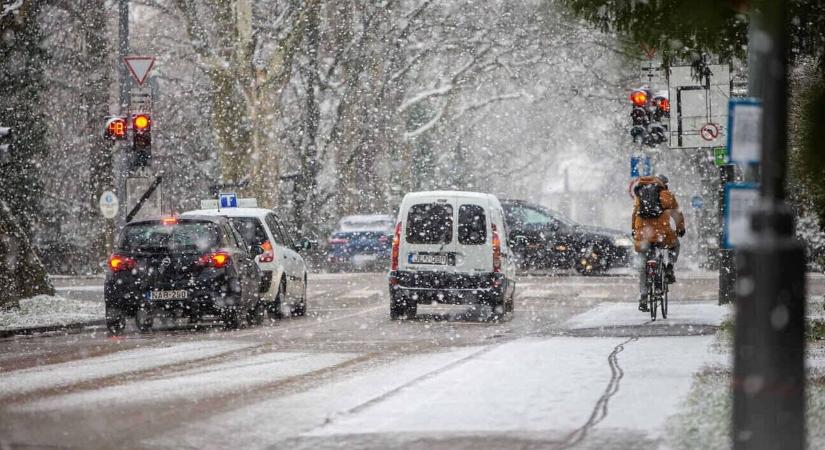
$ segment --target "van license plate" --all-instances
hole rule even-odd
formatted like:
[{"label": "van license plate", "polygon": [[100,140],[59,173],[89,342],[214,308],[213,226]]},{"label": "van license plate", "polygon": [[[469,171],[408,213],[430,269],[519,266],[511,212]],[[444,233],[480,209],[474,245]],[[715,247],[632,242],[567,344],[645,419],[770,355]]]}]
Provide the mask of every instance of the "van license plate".
[{"label": "van license plate", "polygon": [[149,292],[149,300],[183,300],[188,298],[188,290],[156,290]]},{"label": "van license plate", "polygon": [[439,254],[417,253],[413,253],[409,255],[409,263],[414,264],[448,265],[448,254]]}]

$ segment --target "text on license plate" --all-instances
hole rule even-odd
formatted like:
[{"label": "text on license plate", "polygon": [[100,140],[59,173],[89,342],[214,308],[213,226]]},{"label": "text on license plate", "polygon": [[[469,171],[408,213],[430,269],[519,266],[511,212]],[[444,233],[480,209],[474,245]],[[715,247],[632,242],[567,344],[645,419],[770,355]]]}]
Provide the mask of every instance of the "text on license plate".
[{"label": "text on license plate", "polygon": [[409,255],[409,263],[414,264],[423,264],[444,265],[448,264],[448,254],[437,254],[417,253],[413,253]]},{"label": "text on license plate", "polygon": [[149,300],[179,300],[188,298],[188,290],[155,290],[149,292]]}]

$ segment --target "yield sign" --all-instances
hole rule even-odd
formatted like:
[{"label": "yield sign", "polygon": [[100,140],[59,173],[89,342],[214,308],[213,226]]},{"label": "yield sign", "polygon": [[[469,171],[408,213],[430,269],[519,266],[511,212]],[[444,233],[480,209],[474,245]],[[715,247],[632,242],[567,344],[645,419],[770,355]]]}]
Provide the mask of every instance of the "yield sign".
[{"label": "yield sign", "polygon": [[155,58],[147,56],[129,56],[124,58],[124,61],[128,68],[132,76],[139,85],[142,86],[146,79],[148,74],[154,66]]}]

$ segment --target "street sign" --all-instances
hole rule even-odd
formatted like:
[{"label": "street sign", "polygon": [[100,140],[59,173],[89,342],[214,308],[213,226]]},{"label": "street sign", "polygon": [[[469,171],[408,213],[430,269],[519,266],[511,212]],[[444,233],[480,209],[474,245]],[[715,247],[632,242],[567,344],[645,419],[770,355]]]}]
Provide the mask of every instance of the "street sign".
[{"label": "street sign", "polygon": [[112,219],[116,217],[119,207],[118,199],[114,192],[110,191],[104,191],[101,195],[99,202],[99,206],[102,216],[107,219]]},{"label": "street sign", "polygon": [[726,64],[705,66],[701,71],[691,66],[671,66],[668,80],[671,109],[669,128],[671,148],[702,148],[723,146],[726,142],[726,130],[728,111],[727,105],[730,95],[730,67]]},{"label": "street sign", "polygon": [[718,167],[728,164],[728,155],[726,147],[716,147],[713,149],[714,159],[714,164]]},{"label": "street sign", "polygon": [[148,56],[128,56],[123,59],[133,78],[139,86],[142,86],[155,63],[155,58]]},{"label": "street sign", "polygon": [[231,208],[238,207],[238,199],[236,193],[220,193],[219,196],[220,208]]},{"label": "street sign", "polygon": [[691,198],[691,205],[693,209],[702,209],[704,205],[704,201],[702,197],[697,195]]},{"label": "street sign", "polygon": [[631,156],[630,161],[630,174],[631,178],[637,178],[641,176],[648,176],[652,175],[652,165],[650,156]]},{"label": "street sign", "polygon": [[720,131],[718,126],[712,123],[708,123],[703,125],[700,131],[700,134],[703,139],[707,141],[711,141],[715,140],[718,136]]},{"label": "street sign", "polygon": [[752,242],[754,235],[750,225],[751,213],[759,202],[759,188],[757,183],[745,183],[738,182],[725,184],[725,214],[723,224],[723,248],[734,248]]},{"label": "street sign", "polygon": [[761,100],[754,98],[742,98],[729,100],[729,120],[728,125],[729,133],[727,146],[730,152],[729,159],[731,163],[756,164],[761,161],[762,113],[762,105]]}]

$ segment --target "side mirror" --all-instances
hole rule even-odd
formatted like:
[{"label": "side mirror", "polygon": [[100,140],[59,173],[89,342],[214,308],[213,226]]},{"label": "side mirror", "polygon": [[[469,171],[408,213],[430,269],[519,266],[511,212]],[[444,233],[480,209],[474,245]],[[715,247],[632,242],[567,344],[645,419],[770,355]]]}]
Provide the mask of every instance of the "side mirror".
[{"label": "side mirror", "polygon": [[252,258],[256,257],[264,253],[264,249],[259,245],[255,245],[248,247],[248,251]]},{"label": "side mirror", "polygon": [[310,250],[313,246],[313,242],[310,239],[306,238],[302,238],[297,242],[295,246],[295,250],[300,252],[302,251],[306,251]]}]

